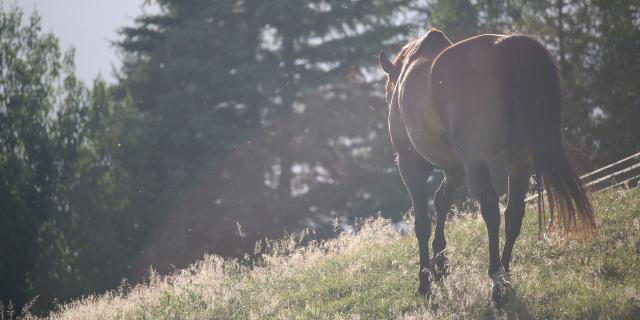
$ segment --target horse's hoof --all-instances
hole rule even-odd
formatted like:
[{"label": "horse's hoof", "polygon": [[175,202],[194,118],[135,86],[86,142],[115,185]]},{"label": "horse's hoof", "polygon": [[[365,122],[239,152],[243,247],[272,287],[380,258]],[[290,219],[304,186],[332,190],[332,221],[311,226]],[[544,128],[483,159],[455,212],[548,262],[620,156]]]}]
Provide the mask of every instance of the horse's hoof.
[{"label": "horse's hoof", "polygon": [[429,275],[427,272],[426,274],[421,274],[421,276],[425,277],[420,279],[420,285],[418,286],[418,290],[416,291],[416,295],[423,296],[423,297],[429,294],[429,291],[431,291],[431,282],[429,279]]},{"label": "horse's hoof", "polygon": [[425,286],[420,285],[415,294],[417,296],[424,297],[428,297],[430,293],[430,287],[429,285]]},{"label": "horse's hoof", "polygon": [[426,296],[430,293],[431,276],[432,278],[431,273],[429,269],[426,268],[421,270],[419,274],[419,286],[417,290],[416,294],[422,296]]},{"label": "horse's hoof", "polygon": [[492,299],[493,303],[496,308],[501,308],[509,304],[515,295],[515,290],[512,286],[510,282],[503,280],[504,281],[494,282],[492,290]]},{"label": "horse's hoof", "polygon": [[433,268],[433,274],[434,280],[438,281],[442,281],[444,277],[450,274],[450,267],[449,260],[443,253],[439,253],[431,259],[431,264]]}]

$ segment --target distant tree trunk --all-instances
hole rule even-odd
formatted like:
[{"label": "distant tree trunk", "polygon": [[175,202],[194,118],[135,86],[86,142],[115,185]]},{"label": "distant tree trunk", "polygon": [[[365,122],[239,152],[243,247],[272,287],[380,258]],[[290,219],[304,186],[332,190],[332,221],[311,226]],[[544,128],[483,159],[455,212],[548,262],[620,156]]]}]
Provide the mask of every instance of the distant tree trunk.
[{"label": "distant tree trunk", "polygon": [[267,204],[266,195],[267,190],[264,177],[264,162],[260,160],[265,158],[264,150],[261,146],[264,141],[265,131],[261,124],[260,117],[261,112],[260,104],[261,100],[256,86],[255,94],[247,96],[246,102],[249,112],[247,120],[247,128],[250,133],[248,137],[251,146],[249,149],[251,161],[248,161],[246,170],[247,170],[250,180],[246,190],[249,192],[248,199],[251,203],[255,212],[264,211]]},{"label": "distant tree trunk", "polygon": [[296,85],[294,59],[295,61],[294,48],[294,36],[289,32],[284,32],[283,39],[282,48],[285,78],[284,79],[282,94],[282,118],[280,131],[281,133],[280,142],[282,146],[280,157],[281,175],[280,174],[278,195],[282,205],[289,200],[291,193],[291,181],[293,177],[291,170],[295,153],[294,149],[293,138],[294,133],[291,128],[291,124],[293,113],[293,105],[295,101]]},{"label": "distant tree trunk", "polygon": [[[247,119],[247,129],[252,133],[250,137],[253,141],[249,141],[253,144],[253,153],[260,157],[263,151],[260,146],[265,135],[265,131],[262,125],[261,118],[262,104],[263,100],[259,88],[259,84],[255,84],[246,98],[246,102],[248,110]],[[267,204],[266,195],[266,187],[264,179],[264,169],[263,162],[258,159],[254,159],[250,163],[248,170],[250,176],[249,189],[254,191],[249,198],[255,212],[264,211]],[[248,30],[247,34],[251,38],[249,42],[251,46],[249,50],[253,53],[251,63],[259,64],[255,57],[260,49],[261,36],[261,27],[259,24],[259,17],[256,8],[257,1],[244,1],[245,9],[245,21],[247,21]]]},{"label": "distant tree trunk", "polygon": [[558,18],[557,30],[558,40],[559,67],[561,75],[565,76],[567,70],[565,56],[565,46],[564,23],[564,15],[563,10],[565,5],[564,0],[556,0],[556,6]]}]

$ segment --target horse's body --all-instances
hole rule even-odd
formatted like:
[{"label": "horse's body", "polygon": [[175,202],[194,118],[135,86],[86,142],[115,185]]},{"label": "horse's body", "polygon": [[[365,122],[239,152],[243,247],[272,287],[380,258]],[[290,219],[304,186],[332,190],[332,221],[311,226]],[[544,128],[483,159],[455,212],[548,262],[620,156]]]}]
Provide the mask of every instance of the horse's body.
[{"label": "horse's body", "polygon": [[[481,35],[453,44],[439,30],[431,30],[423,37],[406,44],[393,63],[381,52],[380,64],[388,76],[387,89],[387,100],[389,104],[389,129],[392,142],[398,154],[398,163],[403,180],[411,196],[415,214],[415,228],[420,253],[419,292],[423,294],[429,292],[431,272],[438,280],[449,271],[445,251],[444,225],[451,203],[452,193],[466,175],[473,196],[480,201],[482,215],[486,223],[489,237],[489,274],[494,282],[493,302],[500,303],[505,297],[503,288],[511,288],[503,275],[508,272],[512,248],[520,231],[524,210],[524,199],[532,172],[536,175],[540,202],[542,206],[542,190],[546,191],[551,210],[557,209],[561,220],[567,228],[575,223],[577,214],[590,230],[595,226],[589,202],[561,147],[560,122],[561,88],[556,68],[548,52],[537,41],[525,36]],[[501,256],[499,250],[498,235],[500,219],[497,195],[491,183],[488,166],[502,153],[506,155],[509,180],[509,196],[505,216],[506,242]],[[428,239],[431,233],[431,221],[427,216],[426,179],[434,168],[441,168],[445,174],[445,179],[433,198],[437,215],[433,245],[434,259],[429,261]]]}]

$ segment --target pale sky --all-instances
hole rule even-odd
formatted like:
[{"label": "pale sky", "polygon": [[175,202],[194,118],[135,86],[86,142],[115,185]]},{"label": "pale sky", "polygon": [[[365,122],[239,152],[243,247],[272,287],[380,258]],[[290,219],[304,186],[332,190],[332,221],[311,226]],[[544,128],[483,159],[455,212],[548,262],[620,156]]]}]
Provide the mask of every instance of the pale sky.
[{"label": "pale sky", "polygon": [[112,66],[117,68],[121,65],[115,49],[110,42],[118,39],[117,31],[120,27],[133,25],[134,18],[144,12],[151,13],[159,11],[157,7],[148,5],[143,6],[144,0],[0,0],[5,8],[10,7],[14,2],[23,9],[28,18],[36,7],[41,16],[43,31],[53,33],[60,39],[61,47],[63,51],[72,46],[76,49],[75,61],[76,65],[76,73],[87,85],[99,74],[108,81],[113,83]]}]

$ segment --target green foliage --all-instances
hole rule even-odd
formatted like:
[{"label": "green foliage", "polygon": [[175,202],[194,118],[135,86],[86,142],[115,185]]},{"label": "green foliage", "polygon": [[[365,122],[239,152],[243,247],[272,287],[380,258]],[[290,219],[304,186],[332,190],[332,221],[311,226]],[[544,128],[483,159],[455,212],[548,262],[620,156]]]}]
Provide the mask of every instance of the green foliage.
[{"label": "green foliage", "polygon": [[295,249],[294,239],[285,239],[273,244],[274,251],[265,257],[263,265],[251,269],[214,257],[208,257],[187,269],[165,278],[152,275],[150,283],[128,289],[126,293],[112,292],[102,296],[95,296],[63,306],[50,319],[114,318],[123,319],[308,319],[379,319],[383,318],[422,319],[455,318],[492,319],[496,318],[521,319],[633,319],[640,311],[640,257],[637,246],[640,236],[640,191],[613,191],[594,196],[599,228],[597,236],[589,241],[552,234],[542,239],[537,236],[536,208],[530,208],[515,253],[511,278],[516,290],[516,297],[513,303],[503,310],[494,309],[490,300],[490,281],[486,275],[486,229],[481,219],[469,214],[448,223],[446,233],[448,245],[447,252],[452,264],[452,272],[443,283],[434,285],[429,299],[416,296],[414,292],[417,281],[417,246],[413,234],[399,234],[388,221],[378,218],[363,223],[357,233],[344,234],[335,239]]},{"label": "green foliage", "polygon": [[95,290],[103,290],[116,286],[127,269],[127,262],[135,247],[131,242],[141,231],[133,226],[141,224],[139,215],[124,210],[130,207],[126,199],[132,192],[127,172],[123,170],[123,161],[128,161],[126,153],[137,136],[133,124],[136,112],[130,100],[114,104],[110,90],[101,79],[94,82],[92,90],[88,90],[74,75],[73,50],[61,55],[56,37],[41,32],[39,17],[34,14],[24,25],[22,12],[16,8],[0,9],[0,134],[0,221],[1,262],[0,267],[0,301],[6,305],[11,301],[19,307],[36,296],[34,310],[47,309],[54,299],[64,299]]},{"label": "green foliage", "polygon": [[[20,302],[28,295],[32,294],[39,278],[64,273],[64,266],[40,269],[38,263],[48,256],[64,256],[69,247],[63,238],[59,236],[59,225],[55,223],[57,217],[64,214],[64,202],[56,196],[64,178],[64,170],[75,161],[74,154],[77,143],[77,123],[66,116],[66,112],[78,108],[77,100],[70,98],[78,92],[73,75],[64,73],[72,66],[70,56],[62,58],[56,37],[40,34],[39,17],[33,15],[26,25],[22,23],[22,13],[17,9],[0,12],[0,101],[0,182],[0,203],[3,222],[0,226],[0,243],[2,250],[0,277],[0,298],[5,302],[16,296]],[[56,91],[69,94],[63,104],[58,104]],[[61,135],[67,135],[62,139],[55,139]]]},{"label": "green foliage", "polygon": [[432,1],[430,13],[431,21],[432,26],[442,30],[452,41],[456,42],[465,39],[478,33],[478,8],[467,0],[452,1],[446,0]]},{"label": "green foliage", "polygon": [[598,49],[595,54],[598,58],[590,68],[589,81],[585,86],[585,90],[591,100],[589,105],[599,108],[603,111],[602,117],[591,108],[593,120],[590,136],[598,151],[592,158],[601,163],[610,161],[613,156],[620,157],[640,148],[640,133],[637,123],[640,118],[640,98],[637,86],[640,69],[638,53],[640,49],[640,4],[636,1],[618,1],[614,3],[603,1],[595,1],[595,13],[601,22],[598,32],[602,34],[593,41]]}]

